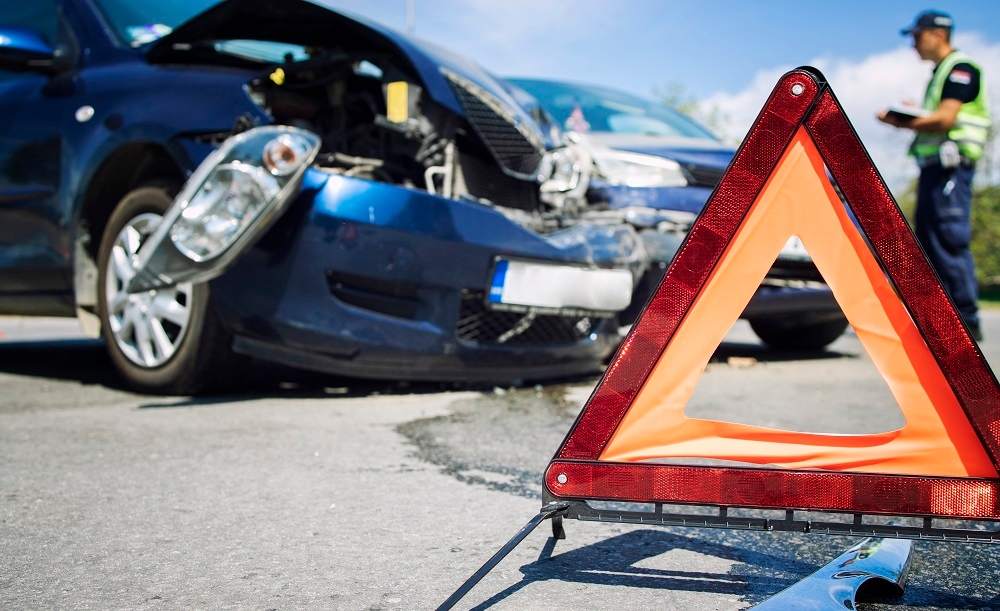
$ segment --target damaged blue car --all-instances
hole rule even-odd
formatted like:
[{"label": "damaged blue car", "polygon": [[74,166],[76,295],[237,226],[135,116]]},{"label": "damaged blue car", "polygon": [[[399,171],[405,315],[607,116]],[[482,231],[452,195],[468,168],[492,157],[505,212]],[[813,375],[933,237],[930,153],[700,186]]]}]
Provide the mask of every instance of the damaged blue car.
[{"label": "damaged blue car", "polygon": [[[650,257],[650,265],[629,309],[618,318],[627,324],[656,287],[686,234],[737,152],[693,119],[667,105],[609,87],[544,79],[507,79],[508,86],[529,95],[567,131],[592,160],[593,169],[587,196],[594,217],[602,209],[612,216],[626,215],[639,231]],[[777,349],[820,349],[837,339],[848,326],[848,321],[798,237],[791,236],[741,315],[763,342]]]},{"label": "damaged blue car", "polygon": [[86,334],[103,338],[114,364],[132,387],[149,393],[196,393],[226,384],[248,357],[344,376],[389,379],[508,382],[596,372],[619,340],[619,315],[630,305],[649,258],[634,225],[615,215],[587,216],[591,160],[542,113],[533,112],[476,63],[382,27],[305,0],[180,0],[169,2],[122,0],[38,0],[5,8],[0,17],[0,297],[0,314],[77,316]]}]

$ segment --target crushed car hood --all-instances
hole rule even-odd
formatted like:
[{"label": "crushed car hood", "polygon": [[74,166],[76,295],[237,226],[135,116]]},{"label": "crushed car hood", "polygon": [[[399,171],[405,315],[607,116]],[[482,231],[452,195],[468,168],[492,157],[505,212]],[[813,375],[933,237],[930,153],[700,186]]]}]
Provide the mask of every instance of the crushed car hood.
[{"label": "crushed car hood", "polygon": [[[191,55],[187,52],[193,45],[229,40],[257,40],[346,50],[382,51],[398,54],[408,59],[431,99],[461,116],[466,113],[441,69],[456,73],[488,92],[507,106],[510,113],[541,137],[544,133],[504,87],[485,70],[473,61],[427,42],[398,32],[374,22],[306,0],[225,0],[182,24],[165,36],[148,46],[145,56],[150,63],[192,63]],[[195,63],[211,63],[210,59],[200,56]]]}]

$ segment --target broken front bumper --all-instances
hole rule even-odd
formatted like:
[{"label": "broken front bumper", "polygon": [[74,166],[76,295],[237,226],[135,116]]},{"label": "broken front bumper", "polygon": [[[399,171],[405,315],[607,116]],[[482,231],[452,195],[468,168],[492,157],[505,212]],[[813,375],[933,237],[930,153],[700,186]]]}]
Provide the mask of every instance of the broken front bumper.
[{"label": "broken front bumper", "polygon": [[442,198],[425,192],[310,170],[305,176],[300,194],[273,228],[228,271],[212,282],[213,300],[222,321],[234,334],[236,351],[298,367],[357,377],[404,379],[518,381],[598,372],[617,339],[616,311],[590,310],[577,302],[561,307],[490,303],[489,292],[494,285],[498,260],[523,261],[582,269],[629,270],[637,276],[647,260],[641,242],[630,227],[601,228],[603,239],[582,239],[581,233],[540,235],[521,226],[484,204]]}]

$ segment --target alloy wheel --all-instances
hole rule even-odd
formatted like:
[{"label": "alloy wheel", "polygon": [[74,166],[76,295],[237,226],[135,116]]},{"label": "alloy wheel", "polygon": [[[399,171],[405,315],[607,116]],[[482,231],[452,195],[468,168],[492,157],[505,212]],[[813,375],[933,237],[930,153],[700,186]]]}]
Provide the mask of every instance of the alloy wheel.
[{"label": "alloy wheel", "polygon": [[169,361],[183,341],[191,316],[192,283],[183,283],[165,289],[128,293],[125,288],[129,280],[134,276],[138,261],[138,252],[143,242],[158,226],[162,216],[145,212],[130,220],[117,235],[111,250],[110,260],[106,262],[105,284],[108,324],[118,347],[129,360],[142,367],[155,368]]}]

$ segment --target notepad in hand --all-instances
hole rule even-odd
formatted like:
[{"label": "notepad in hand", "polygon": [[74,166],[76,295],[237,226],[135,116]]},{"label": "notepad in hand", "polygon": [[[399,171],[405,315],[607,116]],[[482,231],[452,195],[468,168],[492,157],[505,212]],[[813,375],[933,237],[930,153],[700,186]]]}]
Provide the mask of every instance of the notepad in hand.
[{"label": "notepad in hand", "polygon": [[894,105],[889,107],[888,107],[886,112],[887,116],[895,118],[901,121],[910,121],[917,117],[929,116],[930,112],[920,107],[903,105]]}]

